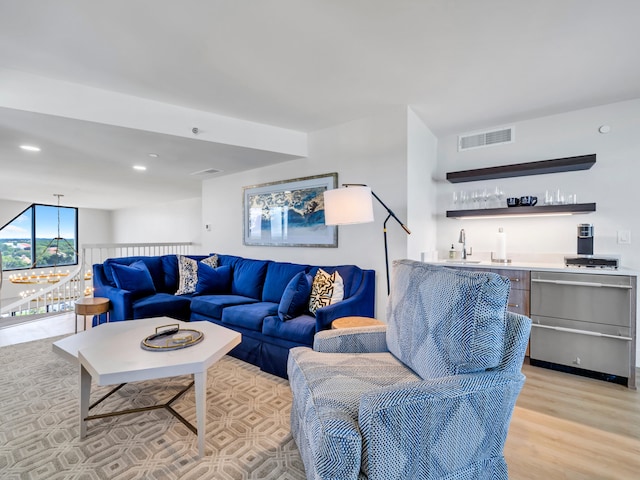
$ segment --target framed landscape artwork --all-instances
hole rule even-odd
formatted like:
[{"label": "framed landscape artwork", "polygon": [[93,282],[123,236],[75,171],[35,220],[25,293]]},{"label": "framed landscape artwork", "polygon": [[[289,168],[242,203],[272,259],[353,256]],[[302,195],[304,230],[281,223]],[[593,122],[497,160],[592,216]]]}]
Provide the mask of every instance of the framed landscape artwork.
[{"label": "framed landscape artwork", "polygon": [[251,186],[243,188],[243,219],[244,245],[316,247],[337,247],[337,227],[325,225],[323,192],[337,187],[337,173],[320,175]]}]

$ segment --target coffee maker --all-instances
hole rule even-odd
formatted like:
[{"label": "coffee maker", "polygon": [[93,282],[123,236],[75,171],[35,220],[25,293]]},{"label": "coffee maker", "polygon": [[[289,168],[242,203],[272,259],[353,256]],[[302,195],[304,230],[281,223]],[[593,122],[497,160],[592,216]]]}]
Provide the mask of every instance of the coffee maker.
[{"label": "coffee maker", "polygon": [[611,268],[618,269],[619,257],[594,257],[594,228],[593,224],[578,224],[577,229],[577,256],[571,256],[565,257],[565,266],[570,267]]},{"label": "coffee maker", "polygon": [[594,229],[593,224],[578,224],[577,229],[577,254],[584,256],[593,256],[594,242]]}]

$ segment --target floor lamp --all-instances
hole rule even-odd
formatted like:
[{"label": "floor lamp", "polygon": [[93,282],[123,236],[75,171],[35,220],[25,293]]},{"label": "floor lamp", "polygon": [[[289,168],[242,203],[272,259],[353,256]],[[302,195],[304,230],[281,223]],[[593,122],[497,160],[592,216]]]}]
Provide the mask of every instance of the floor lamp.
[{"label": "floor lamp", "polygon": [[324,201],[325,223],[328,225],[342,225],[374,222],[372,196],[384,207],[388,214],[383,224],[385,258],[387,289],[388,295],[390,292],[390,279],[388,254],[387,231],[386,225],[389,218],[394,218],[407,234],[412,234],[407,226],[401,222],[391,209],[366,185],[362,184],[343,184],[343,188],[328,190],[324,192]]}]

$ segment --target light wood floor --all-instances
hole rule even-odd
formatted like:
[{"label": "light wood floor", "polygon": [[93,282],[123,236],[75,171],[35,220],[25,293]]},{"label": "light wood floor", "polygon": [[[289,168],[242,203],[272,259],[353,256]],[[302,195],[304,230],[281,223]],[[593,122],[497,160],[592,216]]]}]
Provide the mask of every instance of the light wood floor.
[{"label": "light wood floor", "polygon": [[[528,378],[518,399],[507,438],[505,452],[511,480],[595,479],[640,479],[640,393],[618,385],[536,367],[525,364],[522,370]],[[74,332],[73,313],[0,329],[0,346],[70,333]]]},{"label": "light wood floor", "polygon": [[527,379],[517,402],[506,442],[505,454],[511,479],[640,479],[640,393],[622,386],[532,366],[525,364],[522,369]]}]

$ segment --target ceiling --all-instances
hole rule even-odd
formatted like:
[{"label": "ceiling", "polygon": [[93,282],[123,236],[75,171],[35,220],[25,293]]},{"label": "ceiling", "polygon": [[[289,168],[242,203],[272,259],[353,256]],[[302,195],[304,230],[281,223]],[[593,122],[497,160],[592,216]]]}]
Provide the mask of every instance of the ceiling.
[{"label": "ceiling", "polygon": [[[0,0],[0,67],[215,114],[307,133],[369,115],[394,105],[411,105],[433,132],[438,136],[640,97],[640,63],[635,49],[640,45],[640,3],[636,0],[535,0],[392,0],[151,0],[92,2],[81,0],[59,0],[55,2]],[[64,193],[67,205],[110,209],[199,197],[202,177],[191,173],[214,167],[227,174],[297,158],[292,155],[131,128],[0,106],[0,198],[48,203],[54,193]],[[21,142],[37,143],[43,150],[36,154],[16,149]],[[149,166],[147,172],[133,172],[135,162]]]}]

